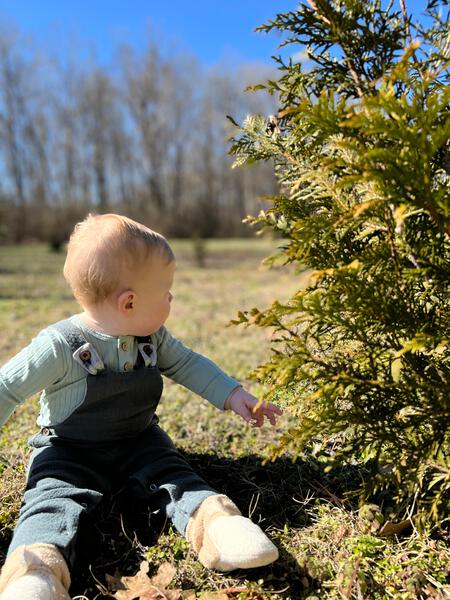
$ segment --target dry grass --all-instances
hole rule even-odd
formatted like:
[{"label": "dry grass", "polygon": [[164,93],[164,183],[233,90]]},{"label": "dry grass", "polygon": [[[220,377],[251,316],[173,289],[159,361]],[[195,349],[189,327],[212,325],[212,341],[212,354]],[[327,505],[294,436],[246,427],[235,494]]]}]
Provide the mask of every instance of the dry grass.
[{"label": "dry grass", "polygon": [[[150,523],[124,510],[129,499],[114,504],[93,530],[84,532],[79,545],[85,549],[73,578],[72,594],[84,594],[89,600],[104,598],[105,573],[133,574],[144,556],[154,572],[162,561],[170,561],[178,567],[174,586],[197,591],[246,588],[237,598],[284,598],[294,600],[320,598],[385,599],[444,598],[450,560],[450,551],[444,540],[413,533],[401,540],[378,538],[371,523],[343,497],[365,473],[351,466],[345,472],[324,474],[320,459],[309,455],[293,463],[288,456],[264,465],[265,449],[289,426],[290,416],[284,416],[276,430],[266,425],[260,430],[253,429],[234,415],[221,413],[187,390],[168,382],[159,414],[162,424],[192,464],[218,489],[232,497],[244,513],[264,528],[280,547],[280,560],[267,568],[223,574],[208,571],[200,565],[184,540],[157,515],[151,515]],[[205,269],[195,266],[194,250],[190,242],[174,242],[178,262],[173,309],[168,325],[171,331],[196,350],[214,359],[229,373],[245,382],[248,372],[268,355],[269,346],[268,331],[226,326],[238,311],[256,305],[262,308],[276,298],[283,299],[304,283],[305,277],[282,267],[269,271],[258,266],[275,244],[262,239],[209,242]],[[39,246],[0,249],[0,324],[4,333],[0,341],[0,358],[2,362],[23,347],[39,329],[78,310],[61,276],[62,258]],[[0,459],[3,471],[0,486],[1,550],[5,553],[20,504],[27,453],[26,439],[35,428],[37,398],[23,405],[3,429],[0,439]],[[247,382],[250,390],[258,395],[258,384]]]}]

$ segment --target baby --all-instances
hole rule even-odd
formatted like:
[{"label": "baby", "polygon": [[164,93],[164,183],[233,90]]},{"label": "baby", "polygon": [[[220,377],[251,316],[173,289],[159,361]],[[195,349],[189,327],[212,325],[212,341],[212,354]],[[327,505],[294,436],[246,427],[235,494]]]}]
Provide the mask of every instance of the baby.
[{"label": "baby", "polygon": [[171,335],[164,326],[170,311],[175,262],[171,248],[163,236],[128,218],[113,214],[89,216],[75,227],[69,242],[63,273],[83,311],[45,328],[0,370],[0,424],[4,424],[16,407],[28,397],[42,390],[38,423],[40,430],[28,440],[33,450],[28,468],[26,490],[18,521],[0,578],[0,600],[69,600],[70,570],[75,560],[75,544],[80,518],[93,512],[102,500],[125,486],[140,490],[150,505],[159,507],[191,544],[203,566],[221,571],[267,565],[277,559],[278,551],[260,528],[242,515],[234,503],[203,480],[180,454],[169,437],[160,427],[155,413],[163,390],[162,374],[194,391],[222,410],[231,410],[259,427],[266,417],[273,426],[282,410],[271,404],[258,405],[258,400],[210,360],[192,351]]}]

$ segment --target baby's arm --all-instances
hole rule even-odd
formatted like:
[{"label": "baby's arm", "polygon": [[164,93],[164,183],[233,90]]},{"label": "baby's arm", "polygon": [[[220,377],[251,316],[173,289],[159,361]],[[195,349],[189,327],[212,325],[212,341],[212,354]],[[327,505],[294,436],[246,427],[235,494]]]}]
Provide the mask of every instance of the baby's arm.
[{"label": "baby's arm", "polygon": [[[265,415],[273,426],[276,422],[275,415],[283,414],[280,409],[269,403],[261,403],[253,396],[244,390],[240,382],[226,374],[211,360],[191,350],[169,333],[163,325],[154,337],[157,343],[158,365],[162,373],[200,395],[220,409],[231,409],[247,421],[251,422],[258,427],[263,425]],[[253,410],[257,404],[258,408]]]},{"label": "baby's arm", "polygon": [[225,410],[231,410],[242,417],[246,421],[257,427],[263,426],[265,416],[270,421],[271,425],[276,425],[276,415],[282,415],[282,410],[271,403],[267,403],[258,399],[241,387],[234,390],[226,400],[224,406]]},{"label": "baby's arm", "polygon": [[62,378],[68,369],[69,364],[64,354],[61,350],[62,345],[56,332],[50,332],[46,329],[38,334],[28,345],[1,367],[0,372],[0,426],[6,422],[19,404],[23,403],[26,399]]},{"label": "baby's arm", "polygon": [[219,409],[224,409],[225,400],[229,397],[232,391],[241,386],[240,382],[228,375],[211,360],[187,347],[170,333],[163,325],[152,337],[157,349],[157,363],[159,368],[164,375],[177,382],[206,399]]}]

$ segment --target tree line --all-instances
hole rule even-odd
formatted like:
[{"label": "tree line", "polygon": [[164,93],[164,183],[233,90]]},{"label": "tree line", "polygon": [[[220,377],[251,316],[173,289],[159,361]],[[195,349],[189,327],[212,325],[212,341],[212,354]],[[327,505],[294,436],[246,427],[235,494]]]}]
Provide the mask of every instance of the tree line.
[{"label": "tree line", "polygon": [[242,119],[248,113],[273,113],[273,99],[265,95],[245,94],[244,88],[262,76],[270,74],[271,68],[258,64],[231,65],[223,63],[205,68],[196,57],[185,52],[166,52],[157,35],[149,31],[145,48],[138,50],[126,44],[117,47],[110,65],[102,64],[93,57],[87,58],[75,47],[73,52],[48,52],[9,27],[0,27],[0,243],[18,243],[29,239],[46,240],[57,246],[66,238],[74,222],[91,210],[99,212],[123,212],[172,236],[214,237],[249,234],[241,220],[258,209],[258,196],[276,193],[277,184],[270,164],[259,164],[247,169],[231,169],[231,159],[228,153],[233,126],[226,118],[227,113]]}]

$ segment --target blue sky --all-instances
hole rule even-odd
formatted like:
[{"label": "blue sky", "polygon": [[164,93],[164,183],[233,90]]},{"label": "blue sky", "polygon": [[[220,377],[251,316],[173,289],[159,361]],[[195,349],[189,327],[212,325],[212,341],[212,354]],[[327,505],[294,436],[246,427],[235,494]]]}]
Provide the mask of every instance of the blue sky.
[{"label": "blue sky", "polygon": [[[137,48],[143,48],[150,24],[167,46],[173,41],[180,48],[195,54],[207,65],[227,58],[237,62],[244,61],[260,61],[271,65],[271,55],[278,53],[277,46],[280,40],[277,34],[268,35],[254,32],[254,28],[274,17],[277,12],[285,12],[295,9],[298,3],[292,0],[172,0],[166,2],[158,0],[72,0],[0,0],[0,21],[9,26],[16,26],[19,32],[31,35],[42,48],[62,51],[72,43],[75,47],[94,48],[99,62],[108,63],[112,58],[114,49],[122,42],[127,42]],[[425,0],[407,0],[408,11],[418,15],[426,4]],[[399,9],[399,1],[395,0],[395,6]]]}]

